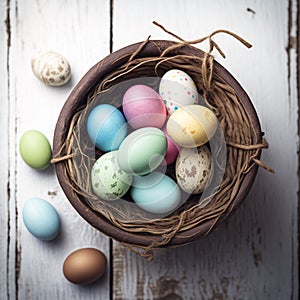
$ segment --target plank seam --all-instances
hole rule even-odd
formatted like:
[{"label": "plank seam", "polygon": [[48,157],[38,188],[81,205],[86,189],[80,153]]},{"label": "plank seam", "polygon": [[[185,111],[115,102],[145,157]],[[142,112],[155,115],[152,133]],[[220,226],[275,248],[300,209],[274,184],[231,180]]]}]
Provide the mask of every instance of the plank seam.
[{"label": "plank seam", "polygon": [[[288,95],[288,102],[289,112],[291,108],[291,67],[292,69],[291,62],[291,49],[293,48],[292,39],[293,17],[293,0],[288,0],[288,23],[287,30],[288,28],[287,37],[288,39],[286,48],[287,56],[287,73]],[[294,249],[294,237],[292,233],[291,238],[291,290],[290,299],[293,300],[294,298],[294,263],[293,263],[295,258]],[[292,228],[294,228],[294,214],[292,214],[292,221],[291,219]]]},{"label": "plank seam", "polygon": [[114,271],[113,264],[113,241],[110,237],[109,242],[109,248],[110,266],[109,283],[109,299],[112,300],[114,299],[114,292],[113,275],[114,275],[113,272]]},{"label": "plank seam", "polygon": [[[10,256],[10,233],[11,229],[10,222],[10,202],[11,198],[10,173],[10,161],[8,158],[8,165],[7,198],[7,245],[6,252],[7,250],[6,259],[6,277],[7,299],[10,300],[10,284],[9,276],[10,272],[9,268]],[[6,17],[5,22],[7,38],[7,47],[6,60],[7,82],[7,86],[8,92],[7,96],[8,106],[10,103],[10,96],[9,92],[10,88],[10,72],[9,63],[10,55],[11,37],[11,33],[10,10],[10,0],[6,0]],[[8,156],[9,158],[10,143],[10,139],[8,135]],[[10,124],[10,115],[8,112],[7,120],[7,124]]]},{"label": "plank seam", "polygon": [[[19,219],[18,204],[17,191],[18,187],[17,182],[18,169],[17,167],[18,153],[17,148],[18,150],[17,132],[18,134],[17,111],[17,96],[16,81],[14,87],[15,91],[14,93],[15,97],[14,102],[15,103],[14,110],[14,167],[14,179],[15,177],[14,185],[14,191],[15,225],[15,243],[14,248],[15,246],[14,252],[15,258],[14,256],[15,288],[15,299],[18,300],[19,298],[19,281],[20,277],[21,259],[21,245],[19,244],[18,233],[19,228],[18,227],[18,217]],[[18,0],[14,0],[14,11],[15,15],[14,18],[16,31],[19,24],[18,19]],[[13,36],[11,32],[10,37]]]},{"label": "plank seam", "polygon": [[7,192],[7,232],[7,247],[6,252],[7,250],[6,261],[6,282],[7,294],[7,298],[8,300],[10,299],[9,286],[9,262],[10,256],[9,252],[10,246],[10,211],[9,207],[10,201],[10,172],[8,169],[8,173]]},{"label": "plank seam", "polygon": [[[19,280],[20,276],[21,258],[21,245],[19,245],[18,234],[18,216],[19,218],[18,211],[17,190],[17,182],[15,182],[14,190],[14,194],[15,200],[14,198],[15,206],[15,231],[16,235],[15,242],[15,294],[16,298],[14,299],[18,300],[19,292]],[[15,118],[15,148],[16,150],[18,145],[17,138],[17,122]],[[15,151],[15,178],[17,178],[17,151]],[[16,111],[16,106],[15,109]]]},{"label": "plank seam", "polygon": [[291,48],[293,47],[292,42],[292,36],[291,36],[293,24],[292,15],[292,0],[289,0],[288,3],[288,29],[287,35],[288,39],[286,48],[287,56],[287,61],[288,83],[288,92],[289,108],[291,105],[291,81],[290,83],[291,75]]}]

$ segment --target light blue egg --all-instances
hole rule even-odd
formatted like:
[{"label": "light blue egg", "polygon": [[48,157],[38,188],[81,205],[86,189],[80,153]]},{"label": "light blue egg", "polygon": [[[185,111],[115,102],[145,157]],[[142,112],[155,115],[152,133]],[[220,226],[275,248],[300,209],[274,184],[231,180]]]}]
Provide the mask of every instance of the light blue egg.
[{"label": "light blue egg", "polygon": [[125,137],[127,133],[127,126],[126,121],[124,117],[120,111],[115,107],[111,105],[107,104],[101,104],[94,107],[90,112],[87,119],[87,131],[90,138],[97,148],[105,152],[110,151],[117,150]]},{"label": "light blue egg", "polygon": [[169,177],[161,173],[157,172],[153,172],[148,175],[144,176],[135,176],[131,190],[131,196],[135,203],[140,207],[146,211],[157,214],[168,214],[175,210],[179,206],[181,198],[180,190],[176,183]]},{"label": "light blue egg", "polygon": [[23,217],[23,221],[26,227],[31,234],[38,239],[48,241],[54,239],[58,235],[60,227],[60,220],[57,212],[53,206],[45,200],[38,198],[30,198],[24,204],[22,213]]}]

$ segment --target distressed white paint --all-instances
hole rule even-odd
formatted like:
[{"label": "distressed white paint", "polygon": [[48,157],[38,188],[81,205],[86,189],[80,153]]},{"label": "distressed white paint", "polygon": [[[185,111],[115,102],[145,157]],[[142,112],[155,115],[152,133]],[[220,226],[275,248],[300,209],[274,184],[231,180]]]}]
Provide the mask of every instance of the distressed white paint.
[{"label": "distressed white paint", "polygon": [[[109,52],[109,1],[40,1],[11,1],[10,6],[11,34],[11,43],[9,59],[9,78],[10,86],[7,93],[5,85],[1,95],[5,100],[1,114],[1,133],[5,139],[3,145],[9,140],[8,149],[4,145],[5,155],[9,155],[11,196],[10,204],[10,224],[9,273],[8,282],[10,299],[107,299],[109,295],[109,269],[104,279],[88,288],[75,286],[65,280],[62,273],[62,265],[66,256],[77,248],[88,246],[99,248],[109,257],[109,239],[94,229],[79,216],[71,206],[60,188],[55,174],[53,166],[42,172],[38,172],[29,168],[22,160],[18,152],[18,141],[25,130],[36,129],[42,131],[49,139],[51,143],[57,118],[64,102],[73,87],[89,68]],[[41,242],[30,235],[22,222],[22,207],[25,200],[30,197],[40,197],[46,199],[55,206],[61,218],[62,228],[60,236],[53,242]],[[32,55],[42,49],[53,50],[63,54],[70,62],[72,70],[72,81],[63,87],[48,87],[35,78],[32,72],[30,63]],[[3,164],[4,169],[1,177],[4,187],[7,181],[7,165]],[[1,299],[6,299],[6,281],[1,282]],[[1,204],[1,218],[6,218],[7,210],[4,202],[3,213]],[[6,49],[1,47],[1,61],[6,59]],[[15,269],[18,258],[20,271],[17,279]],[[6,231],[6,221],[4,221],[3,236]],[[1,74],[6,75],[6,70],[1,70]],[[5,123],[8,116],[10,121],[7,125]],[[7,276],[1,270],[1,276]],[[6,105],[10,105],[7,113]],[[6,4],[1,4],[4,9]],[[2,284],[4,293],[2,296]]]},{"label": "distressed white paint", "polygon": [[[218,36],[216,40],[227,55],[227,60],[215,57],[233,73],[249,94],[260,116],[262,127],[270,144],[270,149],[264,152],[262,160],[276,169],[276,176],[260,170],[255,184],[249,196],[233,217],[210,236],[185,247],[160,252],[151,264],[131,253],[118,244],[114,242],[114,299],[156,299],[160,298],[181,299],[298,299],[297,224],[297,192],[298,188],[297,173],[297,123],[296,54],[294,49],[290,49],[290,97],[288,93],[288,71],[286,47],[288,43],[288,0],[266,1],[220,1],[166,1],[126,1],[114,0],[113,31],[114,50],[132,43],[144,40],[150,33],[153,39],[171,39],[151,23],[154,19],[184,38],[191,39],[203,36],[219,28],[229,29],[241,35],[254,45],[249,51],[230,37]],[[2,162],[0,172],[0,256],[0,299],[14,298],[26,299],[109,299],[109,273],[100,283],[87,287],[74,286],[64,279],[61,270],[63,259],[77,247],[94,246],[109,254],[109,240],[89,226],[74,210],[66,199],[57,182],[53,167],[42,173],[32,170],[23,163],[18,153],[18,140],[24,131],[31,128],[39,129],[52,140],[56,119],[64,101],[74,85],[91,66],[109,53],[109,1],[101,0],[69,1],[21,1],[11,0],[11,46],[9,50],[9,79],[6,68],[7,54],[5,19],[6,15],[6,1],[0,1],[0,37],[2,42],[0,52],[1,77],[0,96],[1,105],[0,116],[0,145]],[[32,196],[38,196],[50,201],[57,209],[62,219],[62,233],[56,241],[46,243],[35,240],[25,229],[21,219],[21,209],[25,200]],[[35,78],[30,68],[30,58],[39,49],[51,49],[62,53],[71,63],[73,78],[70,84],[60,88],[47,87]],[[292,0],[294,20],[290,34],[295,36],[296,0]],[[18,250],[20,258],[20,273],[17,281],[15,269],[16,257]],[[7,264],[7,232],[9,236],[9,259]],[[8,182],[11,190],[9,200],[6,193]],[[10,217],[8,233],[8,212]]]},{"label": "distressed white paint", "polygon": [[[0,85],[0,95],[1,111],[0,124],[1,136],[0,143],[1,159],[2,161],[0,171],[0,220],[1,227],[0,234],[0,268],[3,272],[0,272],[0,298],[5,299],[7,295],[7,284],[6,286],[7,278],[7,252],[8,242],[7,238],[8,234],[8,228],[7,224],[8,214],[8,197],[7,193],[8,185],[9,163],[8,140],[8,132],[7,128],[8,124],[8,120],[9,102],[7,101],[8,95],[8,91],[7,80],[1,80]],[[6,66],[7,56],[7,41],[6,26],[0,26],[0,39],[3,44],[0,54],[0,65],[2,66],[0,69],[0,78],[7,78],[7,70]],[[0,23],[5,25],[6,13],[6,9],[5,5],[2,1],[0,4]]]},{"label": "distressed white paint", "polygon": [[[264,152],[262,159],[276,170],[276,175],[272,175],[263,170],[259,171],[257,179],[249,196],[233,217],[210,236],[191,245],[162,252],[150,265],[119,245],[114,243],[114,262],[115,270],[114,285],[116,299],[147,299],[163,297],[177,299],[298,299],[297,224],[297,193],[298,189],[297,172],[297,104],[295,58],[295,50],[291,50],[291,95],[288,94],[288,72],[286,47],[288,38],[288,1],[163,1],[143,1],[142,14],[132,14],[141,2],[114,0],[113,39],[114,50],[135,42],[144,40],[150,33],[153,39],[173,39],[150,23],[155,20],[185,39],[193,39],[204,36],[216,29],[223,28],[236,32],[254,45],[249,51],[231,37],[219,36],[215,39],[227,55],[227,59],[223,60],[216,54],[217,60],[230,70],[249,94],[260,116],[262,127],[270,144],[270,149]],[[293,6],[295,18],[295,0]],[[203,50],[207,49],[207,45],[203,45]],[[251,8],[255,13],[246,9]]]}]

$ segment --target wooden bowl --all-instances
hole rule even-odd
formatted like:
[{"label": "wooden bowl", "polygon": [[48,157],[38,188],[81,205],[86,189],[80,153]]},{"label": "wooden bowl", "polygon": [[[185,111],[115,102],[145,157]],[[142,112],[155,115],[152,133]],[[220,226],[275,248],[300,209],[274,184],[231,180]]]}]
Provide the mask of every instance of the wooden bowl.
[{"label": "wooden bowl", "polygon": [[[79,108],[86,104],[87,96],[95,86],[105,76],[126,62],[133,52],[141,47],[141,43],[137,43],[124,48],[111,54],[92,67],[74,88],[63,107],[56,125],[53,146],[53,157],[59,154],[65,140],[70,126],[71,118]],[[99,213],[93,210],[74,190],[67,173],[65,161],[61,161],[56,164],[57,176],[61,186],[70,202],[82,217],[93,226],[97,229],[110,237],[122,242],[138,246],[149,246],[160,240],[161,236],[156,236],[141,232],[137,233],[126,231],[117,227]],[[176,233],[166,246],[175,246],[188,243],[204,235],[223,221],[236,209],[248,193],[254,181],[257,172],[258,166],[255,163],[243,179],[236,195],[225,213],[218,217],[213,218],[185,231]],[[223,78],[226,83],[233,88],[237,96],[251,120],[251,132],[253,143],[257,144],[261,143],[263,134],[261,131],[260,124],[254,108],[247,94],[231,74],[223,67],[218,63],[214,61],[214,71]],[[146,44],[139,52],[138,57],[157,57],[165,49],[174,44],[174,42],[157,40]],[[185,54],[190,54],[202,58],[204,57],[204,52],[196,48],[189,46],[184,46],[173,51],[170,55]],[[256,159],[260,157],[261,149],[258,149]]]}]

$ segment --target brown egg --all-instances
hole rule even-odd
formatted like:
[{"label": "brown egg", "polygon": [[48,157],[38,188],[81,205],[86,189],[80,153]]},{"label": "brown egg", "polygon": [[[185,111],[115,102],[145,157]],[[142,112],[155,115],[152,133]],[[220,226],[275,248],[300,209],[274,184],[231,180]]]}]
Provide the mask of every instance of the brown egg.
[{"label": "brown egg", "polygon": [[92,283],[100,278],[105,273],[107,262],[105,255],[99,250],[92,248],[83,248],[75,251],[68,256],[65,260],[63,266],[63,272],[66,278],[71,282],[75,284],[88,284]]}]

